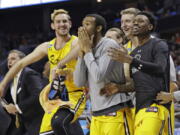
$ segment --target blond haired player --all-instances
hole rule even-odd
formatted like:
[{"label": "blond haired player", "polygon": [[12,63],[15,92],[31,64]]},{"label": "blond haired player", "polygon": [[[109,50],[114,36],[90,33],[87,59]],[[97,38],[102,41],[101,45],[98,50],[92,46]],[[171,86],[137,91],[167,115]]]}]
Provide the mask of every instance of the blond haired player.
[{"label": "blond haired player", "polygon": [[[0,92],[2,96],[3,92],[3,91],[6,86],[10,81],[20,70],[26,66],[38,61],[44,57],[48,56],[49,59],[51,72],[52,72],[52,68],[57,69],[58,62],[60,62],[72,49],[76,44],[77,42],[77,38],[69,33],[71,26],[71,19],[67,11],[63,9],[58,9],[60,10],[54,10],[54,11],[51,15],[51,21],[52,19],[51,27],[55,32],[56,37],[52,40],[53,41],[43,43],[36,47],[34,51],[21,60],[8,72],[3,80],[0,84]],[[79,125],[75,123],[74,125],[72,124],[76,130],[76,132],[68,133],[71,131],[67,128],[72,128],[69,125],[72,120],[74,121],[77,117],[78,116],[80,115],[84,108],[85,102],[84,100],[78,100],[83,98],[84,95],[82,89],[78,88],[74,85],[73,81],[70,81],[66,80],[65,83],[68,90],[68,94],[70,103],[71,104],[71,108],[59,108],[60,103],[62,103],[60,99],[49,101],[47,98],[48,91],[50,87],[49,84],[41,93],[40,100],[43,108],[46,111],[42,123],[40,131],[40,134],[45,135],[50,135],[54,133],[55,135],[64,134],[83,134]],[[77,57],[76,53],[73,57],[68,57],[68,59],[64,61],[64,64],[66,64],[67,69],[74,69],[76,62],[75,58]],[[83,102],[82,104],[77,101],[79,101]],[[58,106],[54,108],[53,104],[54,105]],[[61,121],[64,120],[63,122]]]}]

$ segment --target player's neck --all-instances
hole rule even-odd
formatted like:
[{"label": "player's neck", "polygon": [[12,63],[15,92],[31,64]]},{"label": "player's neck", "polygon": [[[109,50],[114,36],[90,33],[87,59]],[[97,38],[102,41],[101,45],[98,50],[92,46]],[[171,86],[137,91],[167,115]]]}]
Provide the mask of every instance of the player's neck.
[{"label": "player's neck", "polygon": [[139,43],[138,42],[138,38],[136,36],[132,36],[130,40],[131,40],[132,46],[134,48],[136,48],[137,47]]},{"label": "player's neck", "polygon": [[57,50],[63,48],[66,43],[70,40],[71,36],[69,33],[68,35],[64,36],[57,36],[56,39],[55,47]]},{"label": "player's neck", "polygon": [[138,37],[139,46],[141,46],[145,44],[145,43],[149,41],[150,37],[150,35],[148,34],[144,35]]},{"label": "player's neck", "polygon": [[93,47],[97,46],[97,45],[102,38],[102,36],[99,32],[99,34],[95,35],[93,39]]}]

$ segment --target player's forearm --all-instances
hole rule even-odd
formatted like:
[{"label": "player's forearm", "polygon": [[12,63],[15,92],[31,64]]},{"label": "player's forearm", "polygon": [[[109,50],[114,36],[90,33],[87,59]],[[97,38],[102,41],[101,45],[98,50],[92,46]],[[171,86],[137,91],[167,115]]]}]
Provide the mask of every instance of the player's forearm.
[{"label": "player's forearm", "polygon": [[132,79],[131,81],[129,81],[124,84],[118,85],[118,88],[119,92],[133,92],[135,90],[134,85],[134,83]]},{"label": "player's forearm", "polygon": [[137,58],[134,58],[131,64],[131,66],[133,66],[140,70],[142,70],[144,72],[152,74],[161,74],[165,72],[165,68],[167,63],[163,62],[165,63],[161,62],[158,63],[160,64],[149,62],[148,62],[136,59]]},{"label": "player's forearm", "polygon": [[81,87],[85,86],[87,81],[87,68],[83,59],[79,57],[78,60],[77,65],[76,63],[76,68],[74,72],[73,79],[74,77],[74,83],[77,85],[75,86]]},{"label": "player's forearm", "polygon": [[80,48],[78,45],[74,47],[68,54],[69,55],[64,56],[66,57],[62,59],[58,64],[58,68],[60,68],[70,61],[77,58],[78,56],[79,50],[80,52]]}]

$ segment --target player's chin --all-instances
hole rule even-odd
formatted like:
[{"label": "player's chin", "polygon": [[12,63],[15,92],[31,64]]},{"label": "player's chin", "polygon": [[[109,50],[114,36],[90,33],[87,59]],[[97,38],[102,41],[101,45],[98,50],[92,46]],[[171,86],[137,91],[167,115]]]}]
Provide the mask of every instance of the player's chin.
[{"label": "player's chin", "polygon": [[125,33],[126,37],[128,37],[132,34],[130,33],[132,32],[128,31]]},{"label": "player's chin", "polygon": [[58,35],[63,36],[67,36],[68,34],[68,32],[62,32]]}]

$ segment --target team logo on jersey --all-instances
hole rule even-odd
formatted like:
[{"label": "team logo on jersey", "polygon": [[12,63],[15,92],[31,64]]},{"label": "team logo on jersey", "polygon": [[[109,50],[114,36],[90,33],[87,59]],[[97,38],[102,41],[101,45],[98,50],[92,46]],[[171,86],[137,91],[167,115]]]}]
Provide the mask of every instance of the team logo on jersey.
[{"label": "team logo on jersey", "polygon": [[141,59],[141,54],[136,54],[134,57],[139,60]]},{"label": "team logo on jersey", "polygon": [[53,45],[54,44],[49,44],[48,48],[51,48]]},{"label": "team logo on jersey", "polygon": [[56,55],[51,54],[53,55],[50,55],[49,59],[50,63],[55,65],[58,64],[59,60],[60,59],[56,59],[55,56]]},{"label": "team logo on jersey", "polygon": [[132,74],[134,74],[140,70],[136,69],[138,68],[132,67],[131,72],[132,70]]},{"label": "team logo on jersey", "polygon": [[146,112],[158,112],[158,107],[148,107],[146,110]]},{"label": "team logo on jersey", "polygon": [[136,52],[141,53],[142,50],[139,50]]}]

